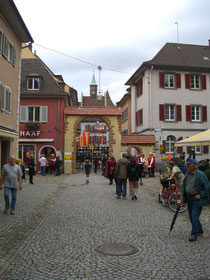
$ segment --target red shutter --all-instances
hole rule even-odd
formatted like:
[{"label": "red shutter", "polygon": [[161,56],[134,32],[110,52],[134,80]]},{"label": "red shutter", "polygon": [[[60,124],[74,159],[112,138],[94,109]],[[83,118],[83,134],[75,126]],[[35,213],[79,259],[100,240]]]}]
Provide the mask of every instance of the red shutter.
[{"label": "red shutter", "polygon": [[189,74],[185,74],[185,87],[186,89],[190,89],[190,75]]},{"label": "red shutter", "polygon": [[182,114],[181,109],[181,105],[176,105],[176,120],[178,121],[182,121]]},{"label": "red shutter", "polygon": [[202,81],[201,86],[202,86],[202,90],[206,90],[206,75],[202,75],[201,78]]},{"label": "red shutter", "polygon": [[[177,147],[177,153],[180,154],[183,152],[183,147]],[[177,141],[181,141],[183,138],[184,137],[180,137],[180,139],[179,137]]]},{"label": "red shutter", "polygon": [[181,74],[177,73],[176,76],[176,88],[181,88]]},{"label": "red shutter", "polygon": [[190,122],[191,120],[191,106],[190,105],[186,105],[186,121]]},{"label": "red shutter", "polygon": [[163,140],[163,145],[162,143],[163,147],[162,154],[166,153],[165,152],[165,146],[166,142],[167,141]]},{"label": "red shutter", "polygon": [[165,105],[163,104],[159,104],[159,119],[160,121],[164,121],[165,119]]},{"label": "red shutter", "polygon": [[208,154],[208,148],[209,150],[208,146],[203,146],[203,152],[204,154]]},{"label": "red shutter", "polygon": [[207,106],[202,106],[202,120],[203,122],[207,122]]},{"label": "red shutter", "polygon": [[143,110],[142,108],[139,112],[139,122],[141,126],[143,123]]},{"label": "red shutter", "polygon": [[159,83],[161,88],[164,88],[164,73],[163,72],[159,72]]},{"label": "red shutter", "polygon": [[190,146],[187,146],[187,154],[190,154],[191,148]]}]

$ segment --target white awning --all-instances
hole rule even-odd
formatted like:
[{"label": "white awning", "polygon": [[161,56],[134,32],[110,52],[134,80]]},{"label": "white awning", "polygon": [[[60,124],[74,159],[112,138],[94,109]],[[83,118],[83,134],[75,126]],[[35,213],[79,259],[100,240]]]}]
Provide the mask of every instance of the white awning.
[{"label": "white awning", "polygon": [[9,138],[10,139],[19,138],[19,137],[18,133],[4,130],[2,129],[0,129],[0,137]]}]

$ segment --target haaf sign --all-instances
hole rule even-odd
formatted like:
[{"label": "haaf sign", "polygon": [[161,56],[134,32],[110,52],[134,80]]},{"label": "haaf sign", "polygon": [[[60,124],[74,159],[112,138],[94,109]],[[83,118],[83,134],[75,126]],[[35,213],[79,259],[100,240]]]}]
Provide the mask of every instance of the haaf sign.
[{"label": "haaf sign", "polygon": [[35,137],[40,136],[41,132],[42,131],[31,131],[31,132],[27,130],[28,131],[20,131],[20,136],[25,137]]}]

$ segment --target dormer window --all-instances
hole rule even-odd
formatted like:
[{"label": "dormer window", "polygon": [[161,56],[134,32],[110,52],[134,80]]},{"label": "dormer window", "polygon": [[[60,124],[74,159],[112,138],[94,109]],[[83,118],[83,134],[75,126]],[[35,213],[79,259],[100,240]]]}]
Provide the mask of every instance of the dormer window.
[{"label": "dormer window", "polygon": [[28,77],[27,80],[27,90],[39,90],[40,88],[40,78],[36,77]]}]

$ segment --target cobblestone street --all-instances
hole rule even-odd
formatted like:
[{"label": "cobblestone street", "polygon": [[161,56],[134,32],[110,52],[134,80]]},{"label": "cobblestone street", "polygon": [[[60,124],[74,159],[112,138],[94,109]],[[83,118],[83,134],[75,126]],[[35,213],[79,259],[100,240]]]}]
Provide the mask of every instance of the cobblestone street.
[{"label": "cobblestone street", "polygon": [[[74,175],[63,175],[59,177],[48,175],[44,177],[38,175],[34,177],[35,185],[30,185],[27,180],[23,185],[23,190],[18,192],[15,216],[4,214],[3,189],[0,193],[0,280],[36,280],[41,279],[58,280],[89,279],[93,280],[104,279],[125,279],[130,280],[134,279],[189,280],[210,280],[210,227],[209,223],[210,209],[204,208],[201,218],[205,234],[193,243],[188,241],[191,227],[187,213],[179,214],[173,230],[169,237],[168,233],[174,213],[168,208],[158,202],[159,177],[143,179],[144,185],[138,189],[138,200],[132,201],[128,194],[126,200],[116,199],[114,184],[110,186],[108,180],[99,174],[91,174],[89,186],[85,184],[85,174],[76,174]],[[94,250],[101,244],[123,243],[139,249],[135,254],[127,256],[111,256],[98,253]]]}]

